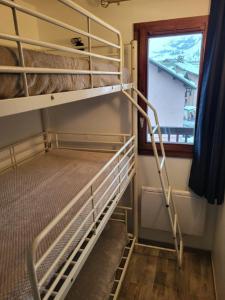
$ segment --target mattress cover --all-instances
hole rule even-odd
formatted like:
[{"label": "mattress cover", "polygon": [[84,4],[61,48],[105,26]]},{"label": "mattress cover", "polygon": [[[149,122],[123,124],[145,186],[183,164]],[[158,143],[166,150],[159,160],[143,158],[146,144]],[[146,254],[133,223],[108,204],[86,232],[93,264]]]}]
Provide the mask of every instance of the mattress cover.
[{"label": "mattress cover", "polygon": [[[0,300],[6,300],[32,299],[32,295],[27,266],[27,252],[34,239],[49,223],[93,177],[112,156],[112,154],[108,153],[84,152],[72,150],[52,150],[52,151],[22,165],[16,170],[10,171],[0,175],[0,257]],[[37,256],[41,256],[81,207],[90,196],[90,191],[87,191],[70,212],[43,241],[38,249]],[[74,231],[84,219],[90,211],[91,207],[88,205],[86,209],[73,224],[68,233],[59,243],[40,269],[38,275],[42,275],[45,270],[49,267],[56,257],[62,250],[63,245],[68,241]],[[69,254],[74,247],[78,242],[92,220],[83,229],[69,249],[66,254]],[[96,189],[107,173],[103,173],[96,185]],[[106,202],[111,192],[110,189],[104,200]]]},{"label": "mattress cover", "polygon": [[83,268],[79,274],[65,299],[68,300],[108,300],[111,291],[113,286],[115,272],[119,265],[124,248],[128,244],[128,239],[126,227],[124,223],[116,221],[109,221],[107,225],[95,246],[91,254],[88,258]]},{"label": "mattress cover", "polygon": [[[56,74],[27,74],[28,88],[30,96],[79,90],[91,88],[91,82],[90,75],[78,75]],[[90,70],[89,62],[87,59],[76,57],[71,57],[52,54],[34,50],[24,49],[24,59],[26,67],[55,68],[61,69],[82,70]],[[6,74],[0,74],[0,99],[14,98],[24,96],[24,88],[21,74]],[[0,46],[0,65],[5,66],[19,66],[19,58],[17,49],[3,46]],[[93,75],[93,87],[99,87],[120,84],[119,75]],[[118,64],[109,61],[93,58],[92,61],[92,70],[118,72]],[[130,83],[130,76],[128,70],[124,68],[123,73],[123,83]]]}]

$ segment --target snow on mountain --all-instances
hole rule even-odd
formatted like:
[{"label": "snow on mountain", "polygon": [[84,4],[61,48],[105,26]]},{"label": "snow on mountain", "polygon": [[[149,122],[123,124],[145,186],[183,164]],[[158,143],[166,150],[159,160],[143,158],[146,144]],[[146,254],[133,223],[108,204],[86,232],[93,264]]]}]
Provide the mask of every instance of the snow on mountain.
[{"label": "snow on mountain", "polygon": [[195,71],[199,69],[200,57],[202,42],[202,34],[188,34],[186,35],[180,35],[164,37],[155,37],[149,39],[149,58],[153,58],[154,60],[162,62],[165,60],[173,60],[174,62],[185,63],[189,65],[189,69],[191,64],[195,64],[193,68]]}]

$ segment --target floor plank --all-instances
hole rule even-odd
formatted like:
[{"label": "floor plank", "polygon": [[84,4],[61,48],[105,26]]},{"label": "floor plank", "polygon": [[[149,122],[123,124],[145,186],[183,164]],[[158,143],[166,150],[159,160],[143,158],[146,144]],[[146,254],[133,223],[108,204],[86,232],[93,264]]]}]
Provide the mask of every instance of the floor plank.
[{"label": "floor plank", "polygon": [[209,253],[205,252],[184,252],[183,268],[180,270],[177,266],[176,260],[173,253],[161,250],[136,246],[130,262],[124,282],[118,300],[215,300],[211,262]]}]

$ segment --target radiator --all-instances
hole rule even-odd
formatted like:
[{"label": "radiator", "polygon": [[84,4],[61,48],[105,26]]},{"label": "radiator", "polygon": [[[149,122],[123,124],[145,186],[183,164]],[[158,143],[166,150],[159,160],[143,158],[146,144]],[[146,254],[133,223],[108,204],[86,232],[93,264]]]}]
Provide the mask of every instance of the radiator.
[{"label": "radiator", "polygon": [[[192,193],[187,191],[173,190],[173,198],[175,202],[177,208],[181,229],[183,234],[200,236],[204,234],[206,216],[207,204],[205,199],[201,198],[196,195]],[[157,188],[142,186],[141,213],[141,226],[144,228],[155,229],[165,231],[171,231],[167,212],[161,189]]]}]

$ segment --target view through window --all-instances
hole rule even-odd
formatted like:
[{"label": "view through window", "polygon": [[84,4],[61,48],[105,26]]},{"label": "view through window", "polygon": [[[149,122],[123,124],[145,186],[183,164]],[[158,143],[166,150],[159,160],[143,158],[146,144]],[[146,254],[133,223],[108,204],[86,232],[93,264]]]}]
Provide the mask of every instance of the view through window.
[{"label": "view through window", "polygon": [[[194,134],[197,100],[201,53],[203,38],[203,33],[194,33],[192,34],[172,35],[166,36],[154,37],[148,38],[148,75],[147,94],[148,98],[156,109],[158,113],[160,125],[164,142],[169,143],[194,144]],[[150,136],[148,133],[146,141],[150,141]],[[156,142],[159,136],[155,135]],[[150,110],[149,115],[153,121]]]}]

